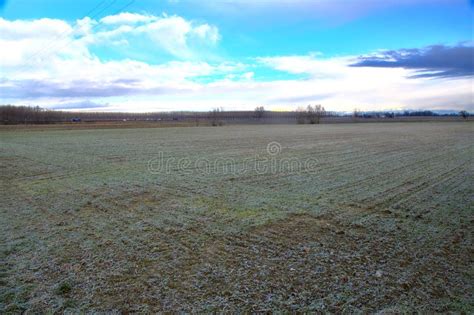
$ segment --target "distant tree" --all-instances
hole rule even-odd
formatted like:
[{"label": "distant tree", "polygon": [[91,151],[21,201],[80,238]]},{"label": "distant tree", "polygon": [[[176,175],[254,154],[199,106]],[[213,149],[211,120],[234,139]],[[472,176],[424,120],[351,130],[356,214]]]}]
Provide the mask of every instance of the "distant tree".
[{"label": "distant tree", "polygon": [[314,124],[316,119],[315,116],[315,111],[312,105],[308,105],[306,109],[306,117],[310,124]]},{"label": "distant tree", "polygon": [[324,107],[322,105],[318,104],[319,105],[315,105],[314,110],[315,123],[319,124],[322,117],[326,116],[326,111]]},{"label": "distant tree", "polygon": [[467,119],[469,116],[469,112],[465,111],[467,110],[463,110],[459,112],[459,116],[460,116],[465,119]]},{"label": "distant tree", "polygon": [[220,119],[222,115],[220,114],[224,111],[223,110],[222,108],[215,108],[210,112],[211,124],[213,126],[222,126],[223,124],[223,123]]},{"label": "distant tree", "polygon": [[307,108],[306,113],[307,111],[307,117],[310,124],[318,124],[320,123],[320,119],[326,115],[326,111],[325,111],[324,107],[319,104],[313,107],[312,105],[308,105]]},{"label": "distant tree", "polygon": [[264,107],[263,106],[259,106],[255,108],[255,117],[259,120],[263,118],[265,111]]},{"label": "distant tree", "polygon": [[302,107],[298,107],[296,111],[296,116],[298,125],[299,124],[304,124],[306,120],[306,115],[307,117],[306,110]]},{"label": "distant tree", "polygon": [[353,111],[352,115],[353,119],[355,119],[361,116],[361,113],[359,109],[357,108],[356,107]]},{"label": "distant tree", "polygon": [[404,114],[406,116],[437,116],[437,114],[433,112],[428,110],[423,110],[425,111],[414,111],[408,112],[410,111],[405,111]]},{"label": "distant tree", "polygon": [[327,113],[325,109],[322,105],[319,104],[314,106],[309,104],[306,108],[300,107],[297,108],[296,113],[297,123],[300,124],[305,124],[307,121],[311,124],[319,124],[322,117],[328,116],[327,115]]}]

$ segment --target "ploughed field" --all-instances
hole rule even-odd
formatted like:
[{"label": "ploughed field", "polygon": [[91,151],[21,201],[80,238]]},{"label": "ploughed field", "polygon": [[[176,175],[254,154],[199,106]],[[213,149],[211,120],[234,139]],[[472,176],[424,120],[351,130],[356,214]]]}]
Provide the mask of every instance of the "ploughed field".
[{"label": "ploughed field", "polygon": [[1,219],[0,224],[0,312],[91,311],[145,312],[160,311],[269,311],[388,312],[473,312],[473,186],[474,126],[471,122],[459,123],[399,123],[320,125],[237,126],[180,128],[61,130],[40,129],[0,132]]}]

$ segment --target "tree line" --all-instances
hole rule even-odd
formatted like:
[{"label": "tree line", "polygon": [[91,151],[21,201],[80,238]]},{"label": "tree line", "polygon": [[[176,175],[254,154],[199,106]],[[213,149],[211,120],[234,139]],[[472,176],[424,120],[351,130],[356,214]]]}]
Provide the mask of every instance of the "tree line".
[{"label": "tree line", "polygon": [[[277,122],[284,123],[313,124],[319,124],[323,118],[332,117],[344,117],[351,116],[354,118],[391,118],[407,116],[442,116],[431,111],[380,112],[363,112],[356,110],[351,114],[342,114],[334,112],[326,111],[322,105],[309,105],[304,108],[299,108],[295,111],[268,111],[262,106],[258,106],[252,111],[226,111],[221,108],[215,108],[208,112],[192,112],[188,111],[164,112],[135,113],[119,112],[78,112],[44,109],[38,106],[18,106],[8,105],[0,106],[0,124],[40,124],[74,122],[122,121],[184,121],[208,124],[215,126],[221,126],[224,122],[247,123],[273,123]],[[458,115],[465,118],[469,116],[468,111],[461,111]]]},{"label": "tree line", "polygon": [[133,113],[121,112],[80,112],[64,111],[44,109],[38,106],[21,106],[5,105],[0,107],[0,123],[5,124],[42,124],[68,122],[117,121],[185,121],[206,122],[216,126],[222,125],[225,122],[245,122],[284,121],[301,120],[301,116],[304,116],[304,123],[319,123],[320,117],[334,115],[334,113],[319,110],[322,106],[318,105],[313,109],[312,105],[306,110],[279,112],[269,111],[265,110],[263,106],[259,106],[252,111],[226,111],[221,108],[215,108],[208,112],[185,112],[187,111],[167,112]]}]

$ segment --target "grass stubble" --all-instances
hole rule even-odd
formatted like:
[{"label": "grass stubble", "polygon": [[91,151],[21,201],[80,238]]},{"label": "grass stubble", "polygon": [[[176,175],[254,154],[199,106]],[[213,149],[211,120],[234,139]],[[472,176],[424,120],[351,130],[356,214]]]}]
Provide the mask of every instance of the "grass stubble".
[{"label": "grass stubble", "polygon": [[[0,313],[36,312],[70,312],[237,311],[269,312],[275,310],[345,312],[473,312],[473,181],[473,125],[469,123],[395,123],[387,124],[295,126],[240,126],[150,129],[117,129],[16,131],[0,133],[1,190]],[[267,172],[257,171],[243,162],[250,157],[269,158],[266,147],[272,140],[281,144],[281,152],[274,159],[317,160],[309,167]],[[212,160],[228,158],[240,172],[209,172],[194,164],[178,165],[179,158]],[[149,161],[161,155],[172,163],[169,172],[149,172]]]}]

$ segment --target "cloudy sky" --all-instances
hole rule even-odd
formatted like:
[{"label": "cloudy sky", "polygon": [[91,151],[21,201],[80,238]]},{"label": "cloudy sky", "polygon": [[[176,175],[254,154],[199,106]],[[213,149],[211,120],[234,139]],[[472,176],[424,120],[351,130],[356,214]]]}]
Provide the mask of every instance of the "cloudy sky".
[{"label": "cloudy sky", "polygon": [[355,108],[364,110],[405,109],[474,109],[473,90],[474,67],[473,24],[474,10],[473,1],[463,0],[221,0],[210,1],[189,0],[0,0],[0,103],[34,105],[55,109],[117,111],[209,110],[217,106],[227,110],[252,109],[259,104],[274,110],[290,110],[309,104],[323,104],[328,110],[349,111]]}]

